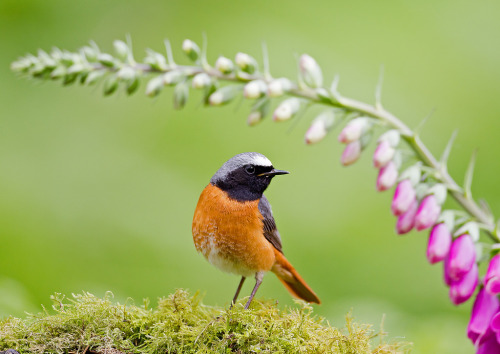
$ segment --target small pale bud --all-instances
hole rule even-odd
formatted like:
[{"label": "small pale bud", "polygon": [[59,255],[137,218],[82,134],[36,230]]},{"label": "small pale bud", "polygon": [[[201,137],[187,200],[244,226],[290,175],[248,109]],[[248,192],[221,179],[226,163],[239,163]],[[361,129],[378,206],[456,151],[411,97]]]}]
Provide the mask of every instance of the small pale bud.
[{"label": "small pale bud", "polygon": [[408,179],[414,187],[420,182],[421,175],[421,171],[422,165],[421,167],[421,162],[418,162],[404,170],[400,175],[400,180]]},{"label": "small pale bud", "polygon": [[196,75],[195,75],[192,81],[192,87],[196,89],[199,89],[207,87],[212,83],[211,79],[209,75],[205,73],[200,73]]},{"label": "small pale bud", "polygon": [[327,134],[330,129],[334,126],[335,122],[335,114],[333,110],[327,110],[318,115],[314,120],[307,131],[305,135],[305,143],[310,144],[316,143],[323,139]]},{"label": "small pale bud", "polygon": [[185,76],[182,72],[175,70],[173,70],[168,72],[163,75],[163,80],[164,84],[169,86],[178,84],[180,82],[184,80]]},{"label": "small pale bud", "polygon": [[264,81],[262,80],[255,80],[248,83],[244,86],[243,93],[245,98],[252,99],[258,98],[262,96],[267,91],[267,87]]},{"label": "small pale bud", "polygon": [[376,189],[379,191],[384,191],[392,187],[396,183],[398,175],[398,171],[396,166],[394,162],[390,161],[388,164],[381,168],[380,168],[376,184]]},{"label": "small pale bud", "polygon": [[338,138],[339,142],[344,143],[349,143],[360,139],[363,134],[369,129],[371,125],[369,119],[365,117],[357,117],[359,118],[352,119],[344,128],[341,132]]},{"label": "small pale bud", "polygon": [[229,86],[225,86],[221,88],[218,89],[209,96],[209,104],[213,106],[217,106],[228,103],[232,100],[241,89],[241,86],[237,86],[231,85]]},{"label": "small pale bud", "polygon": [[145,63],[151,65],[151,67],[157,70],[163,71],[167,70],[168,66],[165,56],[150,49],[147,49],[147,56],[145,59]]},{"label": "small pale bud", "polygon": [[323,86],[323,80],[322,73],[321,69],[317,63],[314,58],[306,54],[300,56],[299,64],[301,76],[304,81],[309,87],[316,88]]},{"label": "small pale bud", "polygon": [[247,118],[247,123],[249,126],[253,126],[259,123],[263,118],[263,117],[260,111],[254,111],[250,113]]},{"label": "small pale bud", "polygon": [[183,40],[182,48],[183,50],[189,58],[193,61],[197,61],[199,57],[200,53],[200,49],[196,43],[188,39]]},{"label": "small pale bud", "polygon": [[61,65],[59,66],[58,66],[52,71],[50,76],[51,76],[52,79],[58,79],[62,77],[67,74],[67,69],[65,66]]},{"label": "small pale bud", "polygon": [[479,239],[479,227],[477,223],[473,221],[470,221],[461,226],[457,231],[455,231],[454,235],[469,234],[472,239],[476,243]]},{"label": "small pale bud", "polygon": [[107,80],[104,83],[104,95],[107,96],[108,96],[114,93],[118,87],[118,79],[116,75],[111,75],[113,76],[109,76]]},{"label": "small pale bud", "polygon": [[396,187],[393,199],[391,206],[392,213],[396,216],[398,216],[406,212],[413,203],[416,202],[416,193],[409,179],[403,179]]},{"label": "small pale bud", "polygon": [[384,141],[388,142],[389,145],[394,148],[399,144],[400,140],[400,134],[398,130],[392,129],[386,132],[379,137],[378,142],[380,143]]},{"label": "small pale bud", "polygon": [[238,67],[243,71],[250,74],[253,74],[256,70],[258,66],[256,60],[252,57],[249,55],[245,53],[238,52],[235,57],[235,61]]},{"label": "small pale bud", "polygon": [[301,101],[297,98],[290,98],[281,102],[275,110],[273,114],[273,121],[284,121],[289,119],[293,117],[299,110],[301,105]]},{"label": "small pale bud", "polygon": [[381,168],[387,165],[393,158],[396,150],[393,148],[387,140],[383,140],[378,144],[373,156],[373,163],[375,167],[380,169]]},{"label": "small pale bud", "polygon": [[75,64],[73,65],[67,69],[67,74],[78,74],[85,70],[85,67],[81,64]]},{"label": "small pale bud", "polygon": [[341,156],[341,161],[342,165],[347,166],[352,164],[358,160],[361,154],[361,144],[360,140],[356,140],[346,145],[343,152]]},{"label": "small pale bud", "polygon": [[88,75],[85,80],[85,84],[91,85],[95,83],[100,78],[105,75],[105,71],[101,70],[102,71],[91,71]]},{"label": "small pale bud", "polygon": [[216,69],[222,73],[225,74],[230,74],[234,69],[234,65],[232,61],[230,59],[223,56],[220,56],[217,60],[215,64]]},{"label": "small pale bud", "polygon": [[164,85],[164,81],[162,76],[158,76],[153,78],[147,83],[146,90],[146,95],[153,97],[159,94],[159,92],[163,89]]},{"label": "small pale bud", "polygon": [[120,40],[115,40],[113,43],[114,48],[117,55],[121,60],[123,60],[127,59],[130,50],[127,44],[124,42]]},{"label": "small pale bud", "polygon": [[289,79],[285,78],[277,78],[279,79],[272,80],[268,85],[268,95],[271,97],[277,97],[281,96],[285,93],[292,89],[293,85],[291,81]]},{"label": "small pale bud", "polygon": [[110,54],[104,53],[100,53],[98,56],[98,61],[103,65],[109,67],[114,67],[116,63],[115,64],[115,60]]},{"label": "small pale bud", "polygon": [[440,183],[438,183],[428,189],[428,194],[432,194],[436,197],[436,201],[439,205],[443,205],[446,199],[447,195],[447,189],[445,185]]},{"label": "small pale bud", "polygon": [[185,105],[188,99],[189,95],[189,88],[186,82],[184,81],[185,82],[181,82],[175,86],[173,97],[174,103],[174,108],[177,109],[182,109]]},{"label": "small pale bud", "polygon": [[117,73],[118,78],[122,80],[131,80],[135,79],[137,75],[135,70],[132,68],[128,66],[125,66],[121,68]]},{"label": "small pale bud", "polygon": [[86,60],[90,62],[94,62],[97,61],[98,56],[98,52],[93,48],[89,46],[85,46],[81,48],[81,52],[86,59]]}]

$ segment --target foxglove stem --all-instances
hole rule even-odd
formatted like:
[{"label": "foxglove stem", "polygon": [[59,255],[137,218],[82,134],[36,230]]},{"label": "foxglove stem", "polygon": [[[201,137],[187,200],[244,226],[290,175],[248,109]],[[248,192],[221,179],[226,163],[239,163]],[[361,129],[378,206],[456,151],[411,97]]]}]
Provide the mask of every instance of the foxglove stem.
[{"label": "foxglove stem", "polygon": [[[494,218],[484,209],[479,206],[454,180],[449,174],[445,165],[441,164],[422,142],[417,134],[395,116],[383,108],[382,104],[372,105],[349,98],[341,96],[336,89],[329,91],[321,87],[320,74],[310,59],[301,68],[305,80],[309,87],[292,83],[286,94],[305,99],[311,102],[335,107],[343,109],[347,112],[357,113],[363,116],[377,119],[389,127],[397,130],[415,152],[421,161],[436,172],[435,177],[444,184],[449,192],[468,213],[483,225],[483,229],[493,241],[500,242],[500,238],[495,231]],[[89,73],[89,83],[92,72],[106,72],[115,73],[125,66],[132,68],[140,76],[150,73],[165,73],[171,71],[180,71],[188,78],[200,73],[205,73],[217,80],[244,83],[255,80],[262,80],[268,85],[273,79],[269,73],[261,74],[257,69],[257,64],[253,58],[246,54],[238,53],[235,60],[241,72],[226,74],[208,65],[202,56],[200,65],[178,65],[172,62],[167,63],[164,57],[158,53],[151,54],[150,60],[143,63],[137,63],[133,61],[122,63],[111,55],[94,50],[98,61],[91,60],[91,56],[86,56],[81,53],[68,53],[72,62],[68,65],[68,69],[72,64],[75,69],[80,64],[72,58],[78,58],[84,65],[84,73]],[[25,72],[34,77],[50,78],[50,75],[41,75],[36,69],[39,64],[34,62],[40,58],[29,56],[12,63],[11,69],[20,72]],[[53,78],[63,78],[68,84],[74,82],[77,72],[73,76],[63,75],[57,76],[53,72]],[[199,54],[192,44],[186,54],[193,59],[190,54]],[[63,53],[57,50],[54,56]],[[329,97],[325,97],[325,91]]]}]

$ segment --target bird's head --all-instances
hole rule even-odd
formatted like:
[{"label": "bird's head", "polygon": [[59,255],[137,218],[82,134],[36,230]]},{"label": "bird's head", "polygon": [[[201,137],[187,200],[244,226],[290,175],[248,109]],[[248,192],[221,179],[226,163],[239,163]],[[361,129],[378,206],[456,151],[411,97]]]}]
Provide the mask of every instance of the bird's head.
[{"label": "bird's head", "polygon": [[284,174],[288,174],[289,172],[275,169],[269,159],[260,153],[254,152],[244,152],[233,157],[223,164],[221,168],[211,178],[210,183],[227,192],[230,197],[239,201],[247,201],[260,199],[263,193],[270,183],[274,176]]}]

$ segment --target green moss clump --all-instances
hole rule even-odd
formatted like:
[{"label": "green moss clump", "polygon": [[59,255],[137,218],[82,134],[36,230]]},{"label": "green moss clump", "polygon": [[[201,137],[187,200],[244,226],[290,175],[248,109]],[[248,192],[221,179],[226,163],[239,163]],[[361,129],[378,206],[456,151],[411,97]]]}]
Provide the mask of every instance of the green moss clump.
[{"label": "green moss clump", "polygon": [[232,352],[241,353],[271,352],[282,353],[400,353],[409,351],[411,345],[403,342],[385,342],[382,332],[374,332],[369,325],[360,325],[353,322],[349,314],[346,318],[346,328],[340,330],[332,327],[321,318],[313,315],[311,306],[301,301],[297,301],[298,307],[280,310],[273,301],[254,301],[249,311],[243,309],[244,299],[230,310],[203,305],[198,294],[191,296],[186,290],[178,290],[173,294],[159,300],[158,308],[150,308],[148,300],[142,306],[113,304],[109,293],[103,300],[89,293],[74,295],[71,299],[59,294],[52,296],[54,313],[50,314],[46,311],[37,315],[30,315],[25,319],[9,317],[0,321],[0,350],[15,349],[20,352],[49,353],[224,353]]}]

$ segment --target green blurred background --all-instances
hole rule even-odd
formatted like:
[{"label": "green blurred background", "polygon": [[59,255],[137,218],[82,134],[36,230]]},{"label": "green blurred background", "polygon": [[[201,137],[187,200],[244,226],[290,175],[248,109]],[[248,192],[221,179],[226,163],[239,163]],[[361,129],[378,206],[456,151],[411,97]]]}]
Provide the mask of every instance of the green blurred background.
[{"label": "green blurred background", "polygon": [[[343,326],[343,316],[352,309],[357,320],[379,325],[385,313],[385,328],[392,338],[414,341],[414,353],[466,353],[474,350],[465,335],[471,301],[457,308],[449,302],[440,266],[431,267],[425,260],[426,232],[397,237],[389,208],[392,192],[375,193],[376,172],[371,166],[371,146],[358,163],[348,169],[339,166],[340,149],[335,132],[317,146],[306,146],[302,140],[312,115],[306,115],[295,126],[267,121],[252,129],[246,126],[248,103],[206,109],[199,104],[201,96],[194,92],[185,110],[174,112],[170,88],[153,101],[140,93],[128,98],[123,92],[104,99],[100,87],[63,87],[58,83],[21,80],[9,70],[9,63],[25,53],[56,46],[73,51],[93,38],[104,50],[112,50],[112,40],[132,36],[136,58],[143,58],[145,47],[163,51],[163,38],[170,37],[180,62],[184,59],[179,47],[185,37],[201,42],[202,31],[208,33],[210,62],[222,54],[231,58],[240,50],[260,57],[262,41],[268,44],[273,75],[295,77],[297,55],[306,52],[316,58],[328,79],[339,72],[341,93],[372,103],[380,65],[385,65],[384,106],[414,127],[434,109],[422,132],[425,143],[439,155],[454,128],[460,131],[450,162],[450,171],[460,183],[472,150],[479,149],[474,186],[475,197],[486,197],[495,213],[500,215],[499,164],[500,22],[498,1],[325,1],[292,2],[283,0],[229,1],[32,1],[1,0],[0,9],[0,315],[23,316],[23,311],[40,311],[40,304],[50,305],[49,295],[55,291],[68,294],[85,290],[100,296],[111,289],[117,301],[154,299],[181,288],[204,292],[206,304],[227,306],[240,279],[214,269],[194,249],[190,230],[193,211],[200,193],[218,167],[231,156],[244,151],[258,151],[268,156],[277,167],[293,172],[276,180],[267,192],[283,239],[285,253],[324,302],[314,310],[337,326]],[[294,303],[273,274],[269,274],[257,295],[277,299],[282,306]],[[249,281],[242,292],[249,294],[252,285]]]}]

